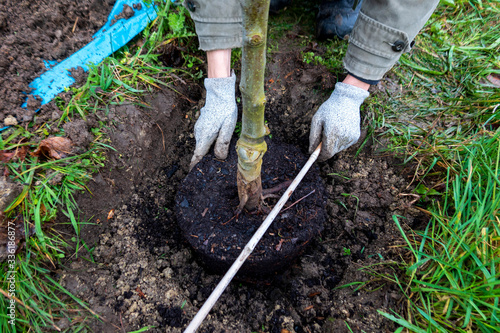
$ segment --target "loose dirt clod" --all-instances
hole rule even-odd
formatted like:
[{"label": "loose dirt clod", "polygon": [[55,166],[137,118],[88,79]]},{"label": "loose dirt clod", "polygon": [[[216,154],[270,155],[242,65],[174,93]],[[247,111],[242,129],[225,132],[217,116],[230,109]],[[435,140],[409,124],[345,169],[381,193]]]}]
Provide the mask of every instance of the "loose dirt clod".
[{"label": "loose dirt clod", "polygon": [[11,115],[8,115],[4,120],[4,125],[7,126],[13,126],[18,124],[17,119]]},{"label": "loose dirt clod", "polygon": [[[21,192],[23,187],[20,184],[10,181],[7,177],[3,176],[0,179],[0,211],[3,212],[15,199]],[[1,157],[1,152],[0,156]]]}]

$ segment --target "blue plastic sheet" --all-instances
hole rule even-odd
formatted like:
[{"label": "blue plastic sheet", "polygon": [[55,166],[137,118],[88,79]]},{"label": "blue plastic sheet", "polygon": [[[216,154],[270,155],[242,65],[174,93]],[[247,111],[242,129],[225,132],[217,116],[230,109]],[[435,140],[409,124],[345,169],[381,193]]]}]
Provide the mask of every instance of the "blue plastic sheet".
[{"label": "blue plastic sheet", "polygon": [[[87,72],[89,63],[98,64],[105,58],[125,45],[145,28],[149,22],[157,18],[156,8],[152,5],[147,5],[141,0],[117,0],[109,15],[106,23],[99,31],[95,33],[91,42],[81,49],[63,61],[55,65],[53,63],[45,62],[46,66],[50,69],[31,82],[29,86],[33,89],[29,95],[39,96],[42,100],[41,105],[49,103],[56,96],[76,81],[70,75],[69,70],[81,67]],[[133,16],[128,19],[121,18],[113,24],[114,17],[122,12],[125,4],[133,8],[135,13]],[[9,127],[2,127],[1,131]],[[26,103],[21,107],[26,108]]]}]

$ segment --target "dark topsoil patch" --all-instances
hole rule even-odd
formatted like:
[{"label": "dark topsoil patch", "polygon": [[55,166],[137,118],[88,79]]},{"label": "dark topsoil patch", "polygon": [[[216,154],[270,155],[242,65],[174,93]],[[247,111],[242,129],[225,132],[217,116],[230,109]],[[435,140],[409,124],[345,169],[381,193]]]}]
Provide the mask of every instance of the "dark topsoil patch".
[{"label": "dark topsoil patch", "polygon": [[[200,257],[200,262],[211,272],[223,274],[228,270],[265,219],[265,210],[270,211],[288,186],[273,194],[278,198],[269,197],[264,200],[260,211],[243,213],[236,218],[234,213],[239,204],[238,191],[236,186],[238,157],[236,151],[236,143],[233,139],[227,159],[222,161],[209,154],[203,158],[181,183],[176,196],[176,218],[185,238]],[[239,276],[264,276],[281,270],[290,265],[291,261],[303,252],[310,241],[320,235],[326,216],[326,200],[324,186],[317,166],[313,166],[289,199],[289,207],[284,206],[282,213],[278,215],[238,272]],[[280,187],[293,180],[308,159],[296,146],[275,142],[278,140],[268,140],[268,148],[269,154],[265,154],[262,166],[262,185],[264,190]]]},{"label": "dark topsoil patch", "polygon": [[[93,250],[94,264],[70,254],[55,277],[70,291],[88,303],[103,320],[90,323],[95,332],[129,331],[151,325],[157,326],[150,332],[181,332],[215,287],[221,277],[205,271],[182,236],[174,213],[176,192],[181,181],[186,177],[195,142],[192,132],[196,117],[204,101],[202,87],[192,82],[185,84],[177,80],[175,88],[181,95],[169,90],[160,91],[154,96],[144,96],[144,105],[109,105],[109,115],[100,111],[88,117],[86,122],[77,120],[64,126],[68,136],[82,148],[90,142],[89,129],[95,127],[98,119],[107,121],[114,151],[109,152],[107,164],[88,185],[93,195],[86,193],[78,196],[82,219],[89,219],[97,225],[83,227],[82,238]],[[359,144],[317,166],[325,185],[327,217],[322,234],[313,240],[302,256],[290,264],[289,268],[264,280],[252,279],[233,281],[204,322],[201,332],[247,332],[263,330],[267,332],[349,332],[346,322],[353,332],[394,332],[396,325],[377,314],[377,310],[403,309],[402,297],[396,286],[359,269],[364,266],[387,263],[373,268],[379,273],[394,274],[400,257],[401,236],[392,220],[394,214],[404,216],[410,226],[421,223],[423,217],[409,205],[410,198],[399,194],[408,191],[406,174],[391,157],[380,155],[378,148],[369,141],[355,158]],[[306,154],[310,121],[315,111],[328,96],[316,92],[330,92],[336,79],[323,68],[302,63],[298,48],[288,51],[285,46],[294,40],[293,36],[283,42],[268,64],[266,87],[268,101],[266,118],[275,140],[292,144]],[[40,32],[53,13],[65,13],[63,36],[68,36],[76,17],[69,8],[85,3],[89,6],[97,2],[81,2],[77,5],[63,0],[51,7],[46,3],[25,2],[3,5],[1,13],[14,13],[21,7],[26,13],[26,22],[36,19],[39,23],[22,23]],[[36,74],[44,69],[40,59],[51,59],[47,51],[55,47],[39,46],[34,56],[31,33],[22,42],[2,43],[2,52],[14,52],[19,56],[1,69],[14,74],[20,59],[26,59],[28,68],[37,61]],[[37,38],[55,45],[62,43],[55,27],[44,29],[53,35]],[[0,19],[1,39],[7,33],[16,38],[3,15]],[[3,104],[3,111],[18,106],[22,99],[13,96]],[[354,287],[339,289],[333,288],[359,281],[367,282],[364,288],[354,291]],[[50,105],[41,111],[41,117],[50,117],[58,111]],[[67,46],[66,53],[52,54],[53,59],[63,58],[75,50]],[[20,92],[32,77],[23,76],[26,80],[14,84]],[[64,329],[70,324],[65,319],[55,324]],[[86,23],[80,18],[78,23],[100,27],[100,23]],[[107,220],[108,212],[115,209],[113,219]],[[81,249],[79,256],[89,256]],[[71,97],[67,94],[62,94],[63,100]]]},{"label": "dark topsoil patch", "polygon": [[26,94],[30,92],[29,83],[46,70],[44,61],[61,61],[69,56],[90,42],[94,33],[104,25],[115,0],[87,0],[27,1],[1,0],[0,5],[0,97],[0,121],[3,128],[3,119],[10,115],[14,116],[18,122],[31,121],[35,110],[39,108],[40,103],[33,98],[28,101],[28,111],[20,107],[26,100]]}]

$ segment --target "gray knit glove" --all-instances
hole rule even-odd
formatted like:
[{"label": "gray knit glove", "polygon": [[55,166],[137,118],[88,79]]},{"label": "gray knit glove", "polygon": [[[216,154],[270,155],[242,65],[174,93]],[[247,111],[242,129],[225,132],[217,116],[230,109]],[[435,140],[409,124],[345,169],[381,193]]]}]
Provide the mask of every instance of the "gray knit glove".
[{"label": "gray knit glove", "polygon": [[339,82],[335,84],[335,88],[329,99],[322,104],[314,116],[311,124],[309,152],[312,153],[322,140],[323,142],[321,152],[318,161],[324,161],[330,158],[335,154],[347,148],[356,143],[360,136],[360,107],[364,100],[369,96],[369,92],[365,90],[352,85]]},{"label": "gray knit glove", "polygon": [[214,150],[216,158],[223,159],[227,157],[230,140],[234,131],[237,119],[237,107],[235,99],[235,89],[236,77],[233,71],[231,77],[225,78],[208,78],[203,81],[206,89],[206,98],[205,105],[200,112],[200,116],[197,121],[194,128],[194,133],[196,140],[196,147],[191,161],[190,170],[202,159],[209,150],[216,138],[217,138]]}]

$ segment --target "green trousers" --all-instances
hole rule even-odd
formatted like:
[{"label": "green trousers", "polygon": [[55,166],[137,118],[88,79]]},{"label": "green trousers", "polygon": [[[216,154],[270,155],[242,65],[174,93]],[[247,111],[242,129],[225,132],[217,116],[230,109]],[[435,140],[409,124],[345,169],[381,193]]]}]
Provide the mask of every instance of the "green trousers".
[{"label": "green trousers", "polygon": [[[395,64],[403,52],[409,52],[412,46],[412,41],[431,15],[439,2],[439,0],[364,0],[358,19],[349,37],[348,49],[343,61],[345,69],[350,73],[358,77],[368,80],[380,80]],[[184,4],[189,11],[194,21],[201,49],[207,51],[221,49],[229,49],[241,47],[243,35],[241,6],[239,0],[186,0]]]}]

